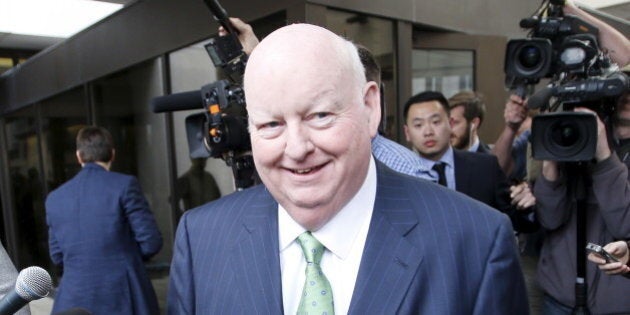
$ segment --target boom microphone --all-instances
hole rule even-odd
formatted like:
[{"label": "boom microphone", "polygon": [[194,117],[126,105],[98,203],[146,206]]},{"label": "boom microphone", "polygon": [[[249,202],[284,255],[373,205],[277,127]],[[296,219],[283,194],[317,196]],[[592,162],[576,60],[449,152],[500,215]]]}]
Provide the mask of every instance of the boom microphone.
[{"label": "boom microphone", "polygon": [[228,33],[238,35],[239,33],[233,26],[229,20],[227,15],[227,11],[215,0],[203,0],[208,7],[217,21],[219,22]]},{"label": "boom microphone", "polygon": [[153,98],[150,103],[153,112],[156,113],[176,111],[184,110],[199,109],[203,109],[204,107],[201,96],[201,92],[199,90],[191,91],[172,94]]},{"label": "boom microphone", "polygon": [[13,314],[19,310],[31,301],[47,296],[52,286],[52,281],[50,275],[43,269],[37,266],[34,266],[23,269],[18,275],[14,290],[7,294],[0,302],[0,315],[8,315]]}]

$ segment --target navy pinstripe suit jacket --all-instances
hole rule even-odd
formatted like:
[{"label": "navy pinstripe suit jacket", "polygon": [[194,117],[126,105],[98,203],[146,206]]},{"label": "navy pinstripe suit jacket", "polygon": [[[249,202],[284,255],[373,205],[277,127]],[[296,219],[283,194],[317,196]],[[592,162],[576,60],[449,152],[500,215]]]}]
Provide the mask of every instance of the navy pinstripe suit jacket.
[{"label": "navy pinstripe suit jacket", "polygon": [[[426,181],[397,173],[377,162],[377,190],[374,211],[350,307],[349,314],[528,314],[527,296],[510,220],[503,214],[461,194]],[[186,213],[179,224],[175,243],[168,295],[168,314],[283,314],[279,258],[277,204],[262,184],[230,195]]]}]

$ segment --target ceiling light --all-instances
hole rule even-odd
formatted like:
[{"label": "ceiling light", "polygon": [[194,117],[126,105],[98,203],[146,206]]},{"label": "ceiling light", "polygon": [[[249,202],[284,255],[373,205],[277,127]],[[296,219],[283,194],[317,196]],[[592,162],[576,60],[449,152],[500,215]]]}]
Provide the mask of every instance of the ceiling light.
[{"label": "ceiling light", "polygon": [[115,12],[122,8],[122,4],[109,3],[100,1],[78,0],[0,0],[0,32],[18,34],[64,38],[69,37],[84,29]]}]

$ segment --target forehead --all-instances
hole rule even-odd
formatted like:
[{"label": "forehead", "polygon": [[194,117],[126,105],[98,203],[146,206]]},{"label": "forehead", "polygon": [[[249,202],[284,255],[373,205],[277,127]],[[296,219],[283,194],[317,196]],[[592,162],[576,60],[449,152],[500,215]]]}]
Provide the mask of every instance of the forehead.
[{"label": "forehead", "polygon": [[446,115],[446,111],[440,102],[434,100],[430,101],[417,103],[412,104],[409,111],[411,116],[422,116],[431,115],[435,114]]},{"label": "forehead", "polygon": [[464,105],[457,105],[457,106],[450,108],[450,115],[451,117],[455,116],[459,117],[463,117],[464,112],[465,110]]}]

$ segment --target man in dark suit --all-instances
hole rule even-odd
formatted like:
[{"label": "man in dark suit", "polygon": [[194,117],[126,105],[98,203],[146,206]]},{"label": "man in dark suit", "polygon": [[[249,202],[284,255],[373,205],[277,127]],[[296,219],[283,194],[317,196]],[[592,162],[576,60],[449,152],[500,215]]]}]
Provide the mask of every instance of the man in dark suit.
[{"label": "man in dark suit", "polygon": [[377,132],[380,116],[378,85],[367,81],[354,44],[320,27],[306,24],[294,24],[282,28],[267,36],[250,55],[244,78],[254,161],[263,184],[230,195],[185,213],[178,227],[170,276],[168,302],[169,314],[302,314],[315,312],[333,314],[528,314],[528,305],[511,226],[506,216],[466,197],[425,181],[397,173],[375,161],[370,152],[371,139]]},{"label": "man in dark suit", "polygon": [[103,128],[90,126],[81,129],[77,136],[77,159],[83,168],[76,176],[49,194],[46,201],[46,211],[49,230],[49,248],[52,261],[63,268],[63,273],[55,300],[52,313],[80,307],[96,314],[159,314],[156,296],[143,263],[158,252],[162,245],[162,238],[147,202],[135,177],[109,171],[115,152],[111,134]]},{"label": "man in dark suit", "polygon": [[441,93],[432,91],[426,91],[413,96],[407,101],[404,107],[404,116],[405,122],[404,129],[407,141],[411,142],[414,148],[419,154],[420,160],[425,169],[433,171],[426,178],[433,179],[445,186],[467,195],[509,215],[516,230],[526,232],[533,231],[537,227],[528,216],[529,212],[518,210],[512,203],[507,179],[498,164],[496,157],[492,155],[459,150],[455,150],[450,143],[452,131],[451,121],[449,115],[449,103]]}]

